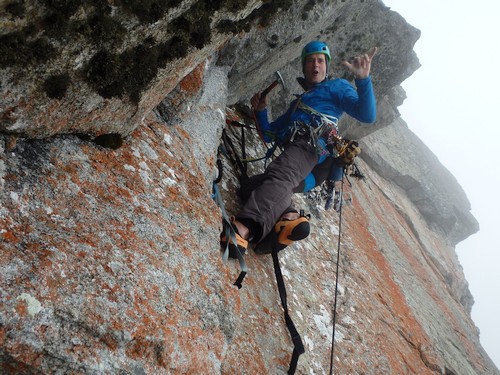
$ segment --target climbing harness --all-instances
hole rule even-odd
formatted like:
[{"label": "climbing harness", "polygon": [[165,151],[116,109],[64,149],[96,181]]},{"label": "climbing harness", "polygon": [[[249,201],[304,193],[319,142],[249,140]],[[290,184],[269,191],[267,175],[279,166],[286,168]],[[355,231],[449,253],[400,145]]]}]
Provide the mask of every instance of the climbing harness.
[{"label": "climbing harness", "polygon": [[297,109],[300,109],[311,116],[310,122],[306,122],[298,120],[293,122],[290,131],[289,141],[292,142],[299,138],[306,138],[315,149],[319,156],[324,156],[332,154],[331,149],[328,145],[334,145],[338,137],[338,118],[322,113],[302,102],[302,96],[299,96],[296,103],[293,108],[292,113]]},{"label": "climbing harness", "polygon": [[[224,145],[231,149],[234,158],[230,160],[234,167],[236,161],[236,165],[242,174],[247,174],[247,164],[249,163],[264,160],[264,169],[267,165],[268,160],[272,158],[276,149],[278,148],[278,144],[275,141],[271,147],[266,144],[261,135],[258,127],[253,128],[243,124],[237,121],[231,120],[233,121],[226,121],[227,124],[232,126],[241,128],[241,136],[240,134],[241,142],[241,152],[242,156],[241,158],[237,157],[237,152],[231,139],[227,134],[225,130],[223,130],[222,139]],[[267,150],[265,155],[261,157],[253,158],[248,158],[246,155],[246,139],[244,130],[245,128],[252,129],[256,130],[263,143]],[[234,160],[237,158],[240,160]]]},{"label": "climbing harness", "polygon": [[360,154],[361,150],[358,143],[354,141],[342,138],[339,133],[338,124],[338,120],[336,117],[322,113],[307,105],[301,100],[302,96],[299,96],[293,110],[300,109],[311,116],[310,122],[306,123],[303,121],[296,121],[292,124],[290,140],[292,142],[298,137],[305,137],[315,149],[319,157],[330,156],[334,158],[340,158],[344,164],[349,165],[353,163],[356,156]]}]

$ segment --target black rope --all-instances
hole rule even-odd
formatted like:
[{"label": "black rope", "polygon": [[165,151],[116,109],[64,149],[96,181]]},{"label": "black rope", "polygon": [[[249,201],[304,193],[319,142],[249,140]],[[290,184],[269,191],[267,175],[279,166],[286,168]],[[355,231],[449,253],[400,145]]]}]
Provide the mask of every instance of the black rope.
[{"label": "black rope", "polygon": [[342,221],[343,192],[344,179],[342,179],[340,195],[339,224],[339,230],[337,252],[336,268],[335,291],[334,297],[333,316],[332,343],[331,348],[330,370],[329,374],[331,375],[333,374],[334,360],[335,338],[336,326],[336,320],[338,288],[339,272],[340,251],[341,245]]}]

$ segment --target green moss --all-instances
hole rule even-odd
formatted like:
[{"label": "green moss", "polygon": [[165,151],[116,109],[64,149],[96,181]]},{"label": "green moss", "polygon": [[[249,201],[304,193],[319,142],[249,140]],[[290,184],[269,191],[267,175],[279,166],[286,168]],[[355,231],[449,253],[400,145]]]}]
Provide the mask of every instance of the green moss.
[{"label": "green moss", "polygon": [[126,33],[126,29],[122,24],[112,17],[97,11],[93,12],[87,20],[72,24],[71,26],[75,33],[83,36],[91,41],[94,45],[110,47],[120,43]]},{"label": "green moss", "polygon": [[205,45],[210,43],[211,39],[211,32],[210,23],[208,19],[204,18],[197,25],[195,29],[191,31],[190,36],[190,43],[195,47],[199,49],[203,48]]},{"label": "green moss", "polygon": [[[107,98],[127,96],[136,104],[140,99],[141,93],[155,77],[159,69],[174,59],[185,57],[191,47],[202,48],[211,41],[210,14],[206,14],[207,3],[200,1],[185,14],[172,21],[170,25],[175,31],[175,36],[165,42],[157,44],[151,39],[134,48],[128,50],[118,55],[111,54],[104,48],[91,58],[84,71],[87,82],[102,96]],[[111,17],[95,15],[88,20],[89,27],[80,29],[88,33],[92,29],[91,38],[97,43],[101,37],[123,31],[122,27],[117,23],[113,23]],[[162,7],[167,3],[151,1],[143,2],[128,0],[122,2],[122,4],[144,21],[151,21],[161,17]],[[221,4],[217,2],[208,2],[209,6],[217,7]],[[170,1],[169,4],[177,4],[177,1]]]},{"label": "green moss", "polygon": [[[207,2],[199,1],[186,13],[171,22],[170,26],[175,32],[175,36],[165,42],[156,44],[153,39],[147,40],[137,47],[129,49],[119,55],[115,55],[109,52],[104,48],[92,57],[84,70],[85,79],[100,95],[106,98],[128,96],[132,101],[138,103],[141,93],[156,76],[159,69],[174,59],[186,57],[190,48],[202,48],[211,41],[210,17],[212,13],[207,13],[207,7],[220,7],[222,3],[216,2]],[[112,32],[116,27],[120,32],[121,28],[118,24],[113,25],[105,21],[111,21],[111,17],[107,16],[99,17],[95,16],[89,21],[89,25],[95,24],[93,38],[98,38]],[[143,4],[144,9],[152,9],[146,5],[153,6],[153,2]],[[140,6],[135,2],[127,2],[128,6]]]},{"label": "green moss", "polygon": [[141,21],[147,23],[151,23],[157,21],[163,17],[164,15],[170,8],[178,6],[183,0],[121,0],[121,4],[122,4],[125,10],[133,14],[138,17]]},{"label": "green moss", "polygon": [[54,11],[47,14],[43,19],[41,23],[43,29],[46,35],[52,38],[60,39],[63,37],[67,37],[68,26],[69,24],[67,16],[62,13],[57,11]]},{"label": "green moss", "polygon": [[59,13],[67,18],[74,14],[81,5],[86,2],[83,0],[41,0],[42,4],[46,7],[54,12]]},{"label": "green moss", "polygon": [[24,1],[14,1],[9,3],[5,6],[5,10],[9,13],[14,17],[21,18],[23,18],[25,13],[25,8]]},{"label": "green moss", "polygon": [[49,98],[60,99],[64,97],[69,86],[71,81],[69,75],[66,73],[58,75],[53,75],[49,77],[45,80],[43,85],[43,89]]},{"label": "green moss", "polygon": [[171,21],[170,25],[172,28],[177,34],[182,33],[189,33],[189,32],[191,28],[190,22],[187,18],[183,16],[180,16],[172,21]]},{"label": "green moss", "polygon": [[138,102],[140,98],[140,93],[156,75],[159,67],[159,56],[158,49],[159,48],[141,45],[131,51],[124,59],[130,61],[130,66],[128,72],[128,80],[125,84],[125,89],[130,98],[134,102]]},{"label": "green moss", "polygon": [[31,65],[37,63],[44,63],[54,55],[54,49],[46,38],[41,37],[33,40],[28,39],[31,33],[29,29],[15,32],[0,36],[0,67],[3,68],[12,66],[27,65]]},{"label": "green moss", "polygon": [[[45,7],[44,15],[40,21],[34,22],[39,31],[43,31],[49,37],[60,40],[76,40],[83,36],[95,44],[105,44],[112,40],[114,41],[123,37],[125,31],[121,24],[110,16],[111,8],[107,3],[97,0],[41,0]],[[81,7],[85,7],[86,13],[90,15],[87,20],[81,20],[75,21],[70,18]]]},{"label": "green moss", "polygon": [[[145,41],[140,45],[118,54],[110,52],[121,44],[126,33],[126,28],[112,16],[110,2],[98,0],[38,0],[43,16],[35,20],[24,30],[9,34],[0,37],[0,67],[42,63],[53,57],[56,51],[49,42],[49,38],[58,40],[53,45],[69,43],[97,46],[99,52],[92,57],[81,71],[86,82],[97,92],[105,98],[128,96],[134,102],[139,102],[141,93],[157,75],[158,70],[174,59],[185,57],[194,48],[201,49],[212,41],[211,25],[213,12],[223,9],[233,12],[240,11],[247,6],[249,0],[199,0],[168,26],[174,36],[169,40],[158,43],[153,40]],[[172,8],[180,5],[183,0],[114,0],[112,4],[135,16],[142,22],[147,23],[159,20]],[[255,22],[266,24],[281,9],[288,9],[292,0],[265,0],[262,7],[243,20],[235,22],[229,20],[221,21],[218,26],[219,31],[234,33],[248,31]],[[43,89],[51,98],[62,98],[70,82],[67,76],[50,76],[43,84]],[[10,13],[17,16],[24,14],[24,0],[10,0]],[[72,17],[82,6],[88,16],[86,20],[74,20]]]},{"label": "green moss", "polygon": [[223,0],[225,1],[221,1],[221,6],[231,12],[235,13],[244,9],[245,9],[249,1],[235,0]]},{"label": "green moss", "polygon": [[124,84],[122,83],[124,72],[121,71],[121,63],[119,56],[111,54],[105,50],[101,50],[92,57],[85,70],[86,79],[91,86],[102,96],[106,98],[119,97],[125,93]]},{"label": "green moss", "polygon": [[[175,31],[177,35],[182,35],[193,47],[200,49],[210,42],[211,38],[211,30],[210,26],[211,22],[211,15],[215,9],[210,7],[210,2],[206,3],[199,0],[185,15],[179,17],[171,22],[171,26]],[[221,5],[217,3],[216,5],[212,4],[212,6],[217,7]]]},{"label": "green moss", "polygon": [[241,28],[239,27],[239,23],[228,19],[223,19],[216,25],[216,29],[220,32],[222,33],[235,34],[239,33]]},{"label": "green moss", "polygon": [[220,10],[223,5],[224,1],[222,0],[205,0],[204,3],[210,11],[215,11]]},{"label": "green moss", "polygon": [[181,58],[187,55],[189,44],[183,39],[179,37],[174,37],[166,42],[161,44],[155,45],[153,40],[145,41],[143,44],[117,55],[112,54],[103,49],[91,58],[84,71],[86,81],[102,96],[106,98],[119,97],[126,95],[135,103],[139,101],[141,93],[156,75],[159,68],[163,67],[170,61],[176,58]]},{"label": "green moss", "polygon": [[46,9],[45,15],[40,24],[45,34],[53,38],[62,39],[66,39],[71,36],[68,34],[69,22],[70,18],[78,9],[81,6],[87,2],[84,0],[41,0]]},{"label": "green moss", "polygon": [[159,52],[159,60],[160,66],[164,66],[168,62],[177,58],[182,58],[187,56],[188,49],[189,45],[187,41],[180,36],[175,36],[171,38],[171,39],[164,43],[162,43],[158,46]]}]

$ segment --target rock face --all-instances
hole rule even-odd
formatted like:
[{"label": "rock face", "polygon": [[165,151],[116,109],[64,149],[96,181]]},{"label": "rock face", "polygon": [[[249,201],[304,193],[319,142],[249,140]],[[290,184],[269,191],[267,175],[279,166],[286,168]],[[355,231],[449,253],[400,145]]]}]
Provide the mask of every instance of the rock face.
[{"label": "rock face", "polygon": [[[290,310],[307,350],[298,363],[298,373],[327,373],[330,366],[337,251],[340,242],[339,280],[334,359],[335,374],[499,374],[479,342],[479,334],[469,315],[473,301],[453,246],[479,229],[461,187],[406,127],[396,109],[405,96],[399,84],[419,66],[412,48],[420,33],[379,1],[304,2],[212,1],[117,1],[104,4],[88,0],[65,2],[12,1],[1,4],[0,66],[1,70],[0,132],[0,367],[3,373],[262,374],[286,373],[292,349],[276,290],[271,258],[250,253],[245,257],[250,271],[240,291],[231,285],[239,270],[237,262],[222,263],[219,254],[220,211],[211,195],[221,131],[226,125],[227,107],[248,102],[250,95],[268,85],[279,68],[288,85],[271,93],[272,112],[278,114],[299,89],[294,77],[301,75],[297,57],[304,43],[319,36],[334,46],[334,61],[351,57],[378,44],[380,51],[374,63],[373,75],[378,101],[378,122],[366,128],[347,118],[341,123],[343,134],[362,139],[363,159],[358,162],[367,179],[345,186],[345,196],[353,199],[342,211],[342,223],[337,212],[325,211],[313,196],[296,195],[296,204],[312,213],[312,236],[280,253]],[[238,209],[236,176],[229,162],[221,155],[225,167],[220,187],[229,214]],[[261,156],[265,150],[251,131],[246,133],[248,156]],[[229,127],[227,131],[237,140],[241,129]],[[262,164],[254,163],[251,172],[262,171]],[[336,64],[332,73],[347,77]]]},{"label": "rock face", "polygon": [[416,206],[431,227],[436,228],[449,243],[454,245],[463,240],[479,229],[477,222],[469,212],[471,208],[468,199],[454,177],[443,167],[432,153],[406,126],[403,120],[398,119],[394,124],[383,129],[362,139],[362,143],[367,152],[365,159],[381,176],[393,182],[405,190],[408,197]]}]

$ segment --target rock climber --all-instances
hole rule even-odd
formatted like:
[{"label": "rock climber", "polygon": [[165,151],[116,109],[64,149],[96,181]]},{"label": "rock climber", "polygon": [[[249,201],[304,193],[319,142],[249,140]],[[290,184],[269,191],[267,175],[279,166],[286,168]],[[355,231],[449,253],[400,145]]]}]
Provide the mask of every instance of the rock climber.
[{"label": "rock climber", "polygon": [[[355,87],[345,79],[328,79],[328,69],[331,63],[331,55],[327,44],[321,41],[312,41],[303,48],[301,56],[303,76],[299,81],[306,91],[292,102],[288,110],[274,121],[269,123],[267,111],[267,97],[257,93],[251,98],[251,104],[255,112],[261,134],[266,143],[277,139],[282,145],[282,153],[268,165],[257,188],[253,190],[239,213],[231,219],[236,234],[235,239],[227,238],[224,230],[221,235],[221,245],[224,249],[229,241],[229,257],[237,258],[237,249],[242,255],[246,252],[249,243],[254,244],[255,253],[270,253],[269,246],[275,246],[279,251],[297,240],[305,239],[310,234],[309,216],[298,212],[292,206],[292,194],[298,191],[297,187],[307,181],[315,167],[332,158],[332,136],[338,133],[337,122],[344,112],[364,123],[373,123],[376,118],[376,103],[370,73],[372,60],[377,51],[376,47],[367,53],[342,63],[355,77]],[[329,169],[328,179],[333,181],[342,179],[343,168],[340,164]]]}]

